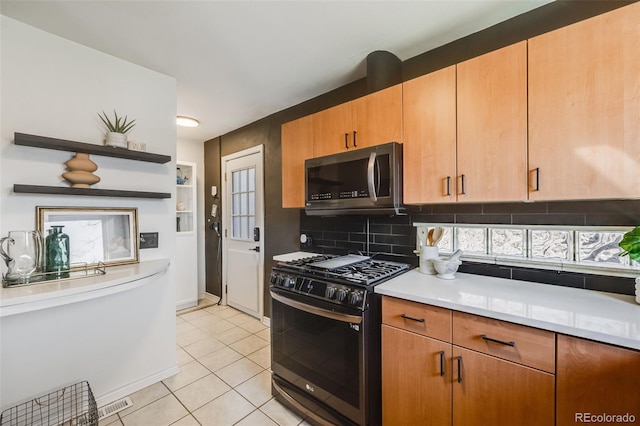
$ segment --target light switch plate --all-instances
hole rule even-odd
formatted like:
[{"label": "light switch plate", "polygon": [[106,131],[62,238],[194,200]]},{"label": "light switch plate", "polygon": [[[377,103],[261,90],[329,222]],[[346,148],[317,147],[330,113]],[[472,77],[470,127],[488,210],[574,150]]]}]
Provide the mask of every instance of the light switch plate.
[{"label": "light switch plate", "polygon": [[158,248],[158,232],[150,232],[146,233],[140,233],[140,239],[139,248],[141,249],[154,248]]}]

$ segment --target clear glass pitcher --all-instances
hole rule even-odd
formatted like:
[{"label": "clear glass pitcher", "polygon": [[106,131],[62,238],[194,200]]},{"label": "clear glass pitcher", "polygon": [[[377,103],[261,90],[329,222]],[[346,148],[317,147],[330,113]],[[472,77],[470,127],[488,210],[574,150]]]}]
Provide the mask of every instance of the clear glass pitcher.
[{"label": "clear glass pitcher", "polygon": [[0,238],[0,256],[4,260],[7,267],[7,272],[3,278],[6,283],[24,282],[33,273],[41,268],[43,241],[39,231],[10,231],[7,237]]}]

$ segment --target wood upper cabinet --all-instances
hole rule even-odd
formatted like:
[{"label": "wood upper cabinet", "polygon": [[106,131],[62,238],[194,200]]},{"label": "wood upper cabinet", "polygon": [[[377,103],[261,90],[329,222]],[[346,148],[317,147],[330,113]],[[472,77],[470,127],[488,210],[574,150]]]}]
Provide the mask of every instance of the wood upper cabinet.
[{"label": "wood upper cabinet", "polygon": [[527,196],[527,42],[523,41],[457,64],[457,201],[508,201],[525,200]]},{"label": "wood upper cabinet", "polygon": [[[640,197],[640,186],[637,181],[640,162],[640,39],[640,3],[633,4],[533,38],[529,40],[529,169],[531,180],[529,198],[533,200],[554,200]],[[536,191],[536,180],[540,181]]]},{"label": "wood upper cabinet", "polygon": [[[604,414],[615,415],[633,415],[637,421],[640,417],[640,352],[558,334],[557,341],[557,420],[557,426],[573,425],[586,422],[583,416]],[[613,421],[608,423],[622,424],[622,421]],[[576,416],[581,416],[579,420]]]},{"label": "wood upper cabinet", "polygon": [[403,186],[404,184],[403,196],[405,204],[417,204],[451,202],[456,202],[456,69],[455,65],[408,81],[403,84]]},{"label": "wood upper cabinet", "polygon": [[305,178],[304,161],[308,158],[313,158],[313,133],[312,116],[308,116],[283,124],[281,128],[282,170],[282,208],[305,208]]},{"label": "wood upper cabinet", "polygon": [[314,157],[328,155],[348,150],[377,145],[393,141],[402,142],[402,85],[396,85],[346,103],[313,114],[314,152]]}]

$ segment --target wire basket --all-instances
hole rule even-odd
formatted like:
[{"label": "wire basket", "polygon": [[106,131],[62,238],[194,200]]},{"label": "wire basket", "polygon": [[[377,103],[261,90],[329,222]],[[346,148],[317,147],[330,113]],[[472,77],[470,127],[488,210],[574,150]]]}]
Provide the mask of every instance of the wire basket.
[{"label": "wire basket", "polygon": [[83,381],[29,401],[3,411],[0,415],[0,426],[73,426],[98,425],[98,414],[96,402],[88,382]]}]

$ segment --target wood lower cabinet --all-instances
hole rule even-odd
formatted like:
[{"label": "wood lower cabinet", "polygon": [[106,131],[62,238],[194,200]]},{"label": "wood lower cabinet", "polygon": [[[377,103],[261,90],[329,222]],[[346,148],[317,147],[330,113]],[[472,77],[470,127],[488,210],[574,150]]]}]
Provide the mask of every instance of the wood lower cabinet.
[{"label": "wood lower cabinet", "polygon": [[282,166],[282,208],[305,208],[305,174],[304,163],[306,159],[313,157],[313,127],[312,116],[308,116],[283,124],[281,130]]},{"label": "wood lower cabinet", "polygon": [[456,66],[452,66],[408,81],[403,83],[403,168],[404,202],[408,204],[419,204],[453,202],[457,201],[455,184],[456,178]]},{"label": "wood lower cabinet", "polygon": [[454,373],[453,380],[453,425],[458,426],[510,425],[527,426],[554,426],[554,414],[555,378],[552,374],[453,345],[453,356]]},{"label": "wood lower cabinet", "polygon": [[621,8],[533,38],[529,40],[529,171],[531,178],[528,197],[533,200],[550,200],[636,198],[640,195],[640,187],[637,183],[638,165],[640,158],[640,53],[640,3],[634,3]]},{"label": "wood lower cabinet", "polygon": [[[383,425],[492,425],[553,426],[555,417],[555,377],[553,373],[508,360],[510,356],[544,366],[553,365],[555,347],[549,350],[548,337],[555,344],[555,334],[494,320],[485,323],[486,318],[454,312],[450,310],[384,296],[383,300],[382,365]],[[509,339],[505,343],[515,342],[515,347],[494,342],[488,343],[499,346],[510,346],[511,352],[496,352],[508,359],[492,355],[496,348],[479,346],[472,349],[456,345],[456,339],[463,345],[474,342],[486,333]],[[541,356],[528,352],[536,351],[539,345],[543,350]],[[451,330],[454,340],[451,344]],[[539,331],[548,335],[540,336]],[[551,358],[541,362],[541,358]]]},{"label": "wood lower cabinet", "polygon": [[523,41],[457,64],[457,198],[459,202],[517,201],[525,200],[527,196],[527,42]]},{"label": "wood lower cabinet", "polygon": [[[634,416],[636,422],[640,421],[640,352],[559,334],[557,340],[557,426],[564,426],[590,422],[585,420],[586,416],[611,415]],[[625,421],[614,421],[598,422],[599,424],[621,424]]]},{"label": "wood lower cabinet", "polygon": [[383,324],[382,329],[383,348],[382,353],[382,372],[383,382],[382,405],[383,424],[387,426],[395,425],[400,426],[410,425],[437,426],[451,424],[451,344]]}]

